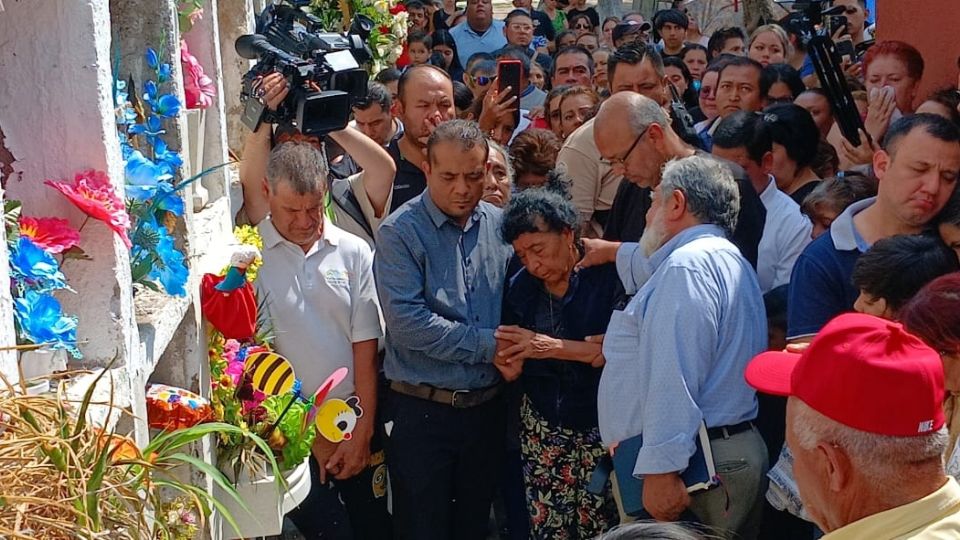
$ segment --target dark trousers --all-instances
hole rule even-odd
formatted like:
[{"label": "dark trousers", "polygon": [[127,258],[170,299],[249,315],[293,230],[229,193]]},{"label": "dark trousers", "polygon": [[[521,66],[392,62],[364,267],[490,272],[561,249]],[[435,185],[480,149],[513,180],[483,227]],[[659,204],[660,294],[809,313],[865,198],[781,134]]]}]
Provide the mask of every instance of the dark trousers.
[{"label": "dark trousers", "polygon": [[452,406],[403,395],[391,390],[387,396],[387,410],[385,421],[393,423],[386,440],[387,455],[390,463],[393,500],[393,519],[397,538],[401,540],[466,540],[486,538],[491,504],[501,476],[504,447],[506,402],[503,394],[488,402],[469,408],[458,409]]},{"label": "dark trousers", "polygon": [[310,463],[312,487],[306,499],[296,508],[287,515],[307,540],[321,539],[340,540],[390,540],[392,536],[392,526],[387,507],[387,473],[383,451],[375,434],[372,446],[371,465],[355,476],[346,480],[330,480],[329,474],[327,484],[320,484],[319,464],[311,454]]}]

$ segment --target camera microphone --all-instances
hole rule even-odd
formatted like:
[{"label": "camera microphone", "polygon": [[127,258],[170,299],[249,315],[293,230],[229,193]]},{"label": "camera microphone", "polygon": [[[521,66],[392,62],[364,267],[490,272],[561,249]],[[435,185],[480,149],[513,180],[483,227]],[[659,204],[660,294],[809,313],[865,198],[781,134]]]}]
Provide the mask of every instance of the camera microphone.
[{"label": "camera microphone", "polygon": [[300,59],[272,45],[265,36],[258,34],[249,34],[238,37],[235,43],[235,48],[238,55],[244,58],[253,60],[257,59],[264,54],[270,54],[282,59],[286,62],[293,64],[301,63]]}]

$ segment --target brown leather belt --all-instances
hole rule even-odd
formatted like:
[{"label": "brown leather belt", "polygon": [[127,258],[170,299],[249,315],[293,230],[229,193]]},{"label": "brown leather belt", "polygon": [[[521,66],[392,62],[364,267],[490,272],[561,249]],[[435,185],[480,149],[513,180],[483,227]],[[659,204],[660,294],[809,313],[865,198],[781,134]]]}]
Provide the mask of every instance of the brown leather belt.
[{"label": "brown leather belt", "polygon": [[427,385],[406,383],[402,381],[390,381],[390,387],[394,392],[421,399],[449,405],[455,408],[471,408],[490,401],[499,395],[503,385],[497,385],[482,389],[474,390],[449,390],[437,388]]}]

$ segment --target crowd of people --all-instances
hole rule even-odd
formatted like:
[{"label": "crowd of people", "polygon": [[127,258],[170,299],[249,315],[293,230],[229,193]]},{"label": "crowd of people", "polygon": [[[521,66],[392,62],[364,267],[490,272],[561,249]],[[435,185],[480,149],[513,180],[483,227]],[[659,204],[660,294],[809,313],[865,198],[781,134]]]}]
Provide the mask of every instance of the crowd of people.
[{"label": "crowd of people", "polygon": [[[354,96],[351,125],[319,138],[286,126],[262,125],[246,138],[241,165],[244,207],[239,219],[258,225],[264,244],[257,285],[280,351],[309,382],[346,366],[351,374],[335,391],[359,397],[363,412],[350,439],[336,444],[317,439],[311,460],[314,488],[290,517],[305,538],[452,539],[704,538],[960,538],[960,400],[960,107],[956,86],[919,96],[926,59],[908,42],[872,40],[864,0],[833,0],[847,19],[833,37],[852,44],[841,65],[864,125],[856,145],[843,136],[802,42],[802,23],[795,14],[748,31],[734,26],[703,34],[696,18],[682,8],[604,18],[583,0],[512,1],[515,8],[498,21],[488,0],[407,1],[411,29],[398,64],[374,75],[365,96]],[[276,108],[289,93],[287,80],[278,72],[257,80],[257,95],[267,108]],[[502,62],[520,63],[519,90],[498,83]],[[678,103],[694,121],[678,127]],[[688,479],[703,464],[703,479]]]}]

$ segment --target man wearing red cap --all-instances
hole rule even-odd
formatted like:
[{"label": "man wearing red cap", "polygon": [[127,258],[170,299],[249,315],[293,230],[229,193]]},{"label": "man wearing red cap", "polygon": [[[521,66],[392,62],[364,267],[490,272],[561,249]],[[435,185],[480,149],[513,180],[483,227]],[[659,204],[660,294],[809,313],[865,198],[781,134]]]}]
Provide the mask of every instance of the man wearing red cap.
[{"label": "man wearing red cap", "polygon": [[942,455],[948,439],[943,410],[944,378],[940,355],[896,323],[863,314],[845,314],[828,323],[802,354],[771,352],[761,354],[750,363],[746,371],[746,381],[762,392],[788,396],[786,441],[794,456],[793,471],[806,512],[827,534],[824,539],[931,539],[960,538],[960,485],[944,473]]}]

